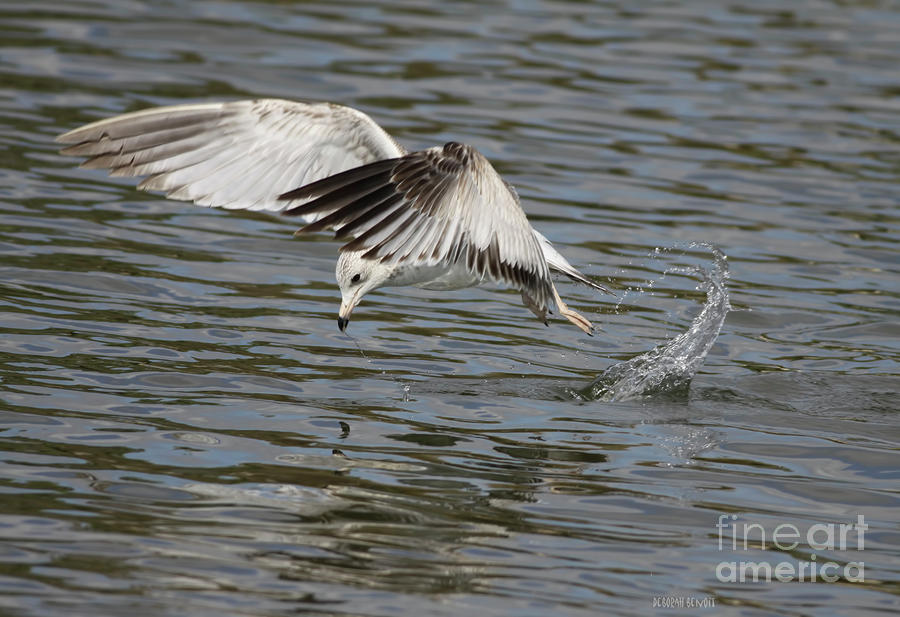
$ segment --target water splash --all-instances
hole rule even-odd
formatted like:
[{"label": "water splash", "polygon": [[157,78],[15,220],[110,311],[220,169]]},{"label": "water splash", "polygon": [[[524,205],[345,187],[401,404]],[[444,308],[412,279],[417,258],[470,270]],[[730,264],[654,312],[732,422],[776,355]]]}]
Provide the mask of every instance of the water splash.
[{"label": "water splash", "polygon": [[609,367],[582,392],[581,396],[589,400],[619,401],[642,396],[664,394],[675,396],[686,395],[692,379],[701,366],[708,352],[717,338],[728,312],[731,308],[725,282],[729,275],[726,255],[712,245],[697,243],[691,247],[701,246],[711,251],[714,257],[714,265],[710,271],[698,266],[679,270],[686,273],[698,275],[702,278],[698,287],[706,292],[707,298],[703,308],[685,332],[648,352]]}]

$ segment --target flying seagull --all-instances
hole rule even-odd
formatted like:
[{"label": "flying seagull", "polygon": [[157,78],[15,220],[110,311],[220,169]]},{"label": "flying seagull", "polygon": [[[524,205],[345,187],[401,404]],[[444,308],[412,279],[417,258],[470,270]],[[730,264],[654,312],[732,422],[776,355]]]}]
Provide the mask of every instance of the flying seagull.
[{"label": "flying seagull", "polygon": [[140,190],[164,192],[168,198],[190,201],[203,206],[273,212],[302,218],[306,224],[296,234],[329,229],[344,243],[337,261],[336,276],[342,295],[337,326],[344,331],[354,308],[367,293],[380,287],[412,285],[428,289],[453,290],[493,281],[520,290],[523,303],[544,323],[552,306],[587,334],[593,331],[592,323],[562,302],[550,276],[551,269],[601,291],[610,292],[575,269],[527,219],[514,189],[500,177],[487,159],[472,147],[455,142],[409,153],[364,112],[332,103],[307,103],[270,99],[168,106],[148,109],[94,122],[56,137],[66,155],[87,157],[81,167],[110,170],[111,176],[147,176],[138,186]]}]

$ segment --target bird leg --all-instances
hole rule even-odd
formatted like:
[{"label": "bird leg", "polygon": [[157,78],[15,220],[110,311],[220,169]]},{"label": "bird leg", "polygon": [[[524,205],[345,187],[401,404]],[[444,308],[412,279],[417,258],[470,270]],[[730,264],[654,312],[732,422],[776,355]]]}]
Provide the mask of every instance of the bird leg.
[{"label": "bird leg", "polygon": [[564,303],[554,285],[551,285],[559,313],[590,336],[593,336],[593,330],[594,328],[590,321],[575,311],[571,309]]}]

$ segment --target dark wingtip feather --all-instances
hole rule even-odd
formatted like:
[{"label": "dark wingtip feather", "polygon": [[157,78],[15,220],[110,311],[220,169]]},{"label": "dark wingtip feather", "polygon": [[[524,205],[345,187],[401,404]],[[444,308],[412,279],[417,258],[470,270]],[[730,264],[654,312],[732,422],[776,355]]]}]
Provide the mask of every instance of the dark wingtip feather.
[{"label": "dark wingtip feather", "polygon": [[[278,200],[306,199],[320,196],[355,182],[389,170],[395,165],[397,159],[387,159],[377,162],[350,169],[319,180],[284,193],[278,196]],[[295,212],[296,209],[292,208],[283,212],[283,214],[292,215],[306,212]]]},{"label": "dark wingtip feather", "polygon": [[[313,196],[315,193],[314,183],[297,188],[281,194],[276,198],[279,200],[285,200],[304,199]],[[291,210],[287,210],[284,214],[291,214]]]}]

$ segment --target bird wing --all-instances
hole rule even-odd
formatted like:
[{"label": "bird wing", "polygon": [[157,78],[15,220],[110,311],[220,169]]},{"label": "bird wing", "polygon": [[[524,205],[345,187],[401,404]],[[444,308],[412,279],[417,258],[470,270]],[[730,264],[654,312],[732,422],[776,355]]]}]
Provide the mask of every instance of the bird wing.
[{"label": "bird wing", "polygon": [[67,145],[62,154],[90,157],[81,167],[109,169],[112,176],[149,176],[139,184],[138,189],[164,191],[169,198],[190,201],[205,206],[278,212],[289,205],[276,198],[283,192],[374,161],[402,156],[406,152],[367,115],[355,109],[328,103],[309,104],[275,99],[180,105],[148,109],[98,121],[58,136],[56,141]]},{"label": "bird wing", "polygon": [[351,239],[340,250],[365,251],[362,256],[389,264],[415,263],[419,265],[464,264],[470,273],[482,280],[489,279],[515,287],[536,307],[545,311],[554,297],[548,266],[542,248],[515,196],[484,156],[471,147],[452,142],[445,145],[358,167],[288,192],[281,196],[289,206],[282,214],[303,216],[321,215],[316,221],[305,226],[298,233],[335,228],[337,239]]}]

